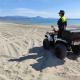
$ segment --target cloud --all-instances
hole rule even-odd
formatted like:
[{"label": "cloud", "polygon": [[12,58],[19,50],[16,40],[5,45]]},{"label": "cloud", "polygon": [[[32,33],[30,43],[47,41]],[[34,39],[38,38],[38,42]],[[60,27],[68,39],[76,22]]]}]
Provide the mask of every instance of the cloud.
[{"label": "cloud", "polygon": [[15,9],[0,9],[0,16],[11,16],[16,15]]},{"label": "cloud", "polygon": [[52,17],[53,15],[53,13],[46,11],[40,11],[31,9],[25,8],[18,8],[17,7],[16,12],[18,15],[27,16],[37,16],[48,17]]},{"label": "cloud", "polygon": [[[0,16],[25,16],[32,17],[39,16],[49,18],[47,17],[52,18],[58,18],[59,16],[58,15],[58,11],[60,10],[49,10],[51,9],[47,10],[36,10],[28,8],[14,8],[12,9],[0,9]],[[80,18],[80,14],[77,10],[78,13],[74,13],[74,11],[68,10],[64,11],[66,12],[66,17],[69,18]]]},{"label": "cloud", "polygon": [[15,9],[6,9],[8,10],[4,9],[5,10],[0,9],[0,15],[3,16],[16,16],[14,15],[21,16],[27,16],[32,17],[36,16],[47,17],[54,17],[53,13],[49,11],[43,11],[35,10],[27,8],[17,8]]}]

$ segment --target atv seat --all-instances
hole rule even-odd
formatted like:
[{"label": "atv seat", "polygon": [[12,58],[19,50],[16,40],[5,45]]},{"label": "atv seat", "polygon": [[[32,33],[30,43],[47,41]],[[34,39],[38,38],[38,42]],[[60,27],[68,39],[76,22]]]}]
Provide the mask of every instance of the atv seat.
[{"label": "atv seat", "polygon": [[69,31],[67,30],[63,32],[62,35],[63,38],[70,41],[80,41],[80,32],[74,31]]},{"label": "atv seat", "polygon": [[72,32],[72,41],[80,41],[80,32]]}]

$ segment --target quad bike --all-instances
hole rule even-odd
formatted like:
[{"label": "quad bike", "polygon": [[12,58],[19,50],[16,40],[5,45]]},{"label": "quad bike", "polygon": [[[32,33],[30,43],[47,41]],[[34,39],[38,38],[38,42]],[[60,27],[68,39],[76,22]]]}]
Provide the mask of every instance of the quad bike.
[{"label": "quad bike", "polygon": [[52,32],[47,32],[45,35],[45,39],[43,41],[43,45],[44,49],[45,49],[49,50],[51,46],[52,47],[53,47],[55,51],[55,54],[58,58],[63,59],[67,56],[67,52],[70,51],[71,51],[75,54],[79,53],[80,51],[80,30],[78,29],[76,30],[66,30],[62,33],[62,37],[58,37],[58,31],[55,31],[55,30]]}]

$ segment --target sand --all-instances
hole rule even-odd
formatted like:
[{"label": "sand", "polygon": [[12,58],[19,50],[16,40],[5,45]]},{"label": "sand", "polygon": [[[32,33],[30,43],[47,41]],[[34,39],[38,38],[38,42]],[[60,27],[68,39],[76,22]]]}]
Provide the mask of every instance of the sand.
[{"label": "sand", "polygon": [[[25,25],[9,23],[0,22],[0,80],[80,80],[80,57],[77,57],[76,60],[73,60],[70,56],[69,58],[65,58],[65,62],[57,58],[54,54],[54,50],[48,51],[43,49],[42,45],[45,33],[46,33],[46,31],[50,30],[49,26],[45,27],[47,26],[33,25]],[[71,56],[73,56],[72,54]]]}]

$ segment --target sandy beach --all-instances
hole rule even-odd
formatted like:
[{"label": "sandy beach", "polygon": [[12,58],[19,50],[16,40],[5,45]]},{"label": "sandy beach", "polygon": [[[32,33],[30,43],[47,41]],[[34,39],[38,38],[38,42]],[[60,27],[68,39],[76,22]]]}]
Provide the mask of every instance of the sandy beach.
[{"label": "sandy beach", "polygon": [[[43,46],[43,42],[44,36],[46,32],[47,31],[51,30],[49,26],[45,27],[47,26],[33,25],[23,25],[19,24],[9,23],[0,22],[0,80],[80,80],[80,57],[77,57],[76,60],[71,59],[67,58],[66,57],[65,62],[57,58],[54,54],[54,50],[48,51],[43,49],[42,44]],[[73,56],[72,54],[71,56]]]}]

